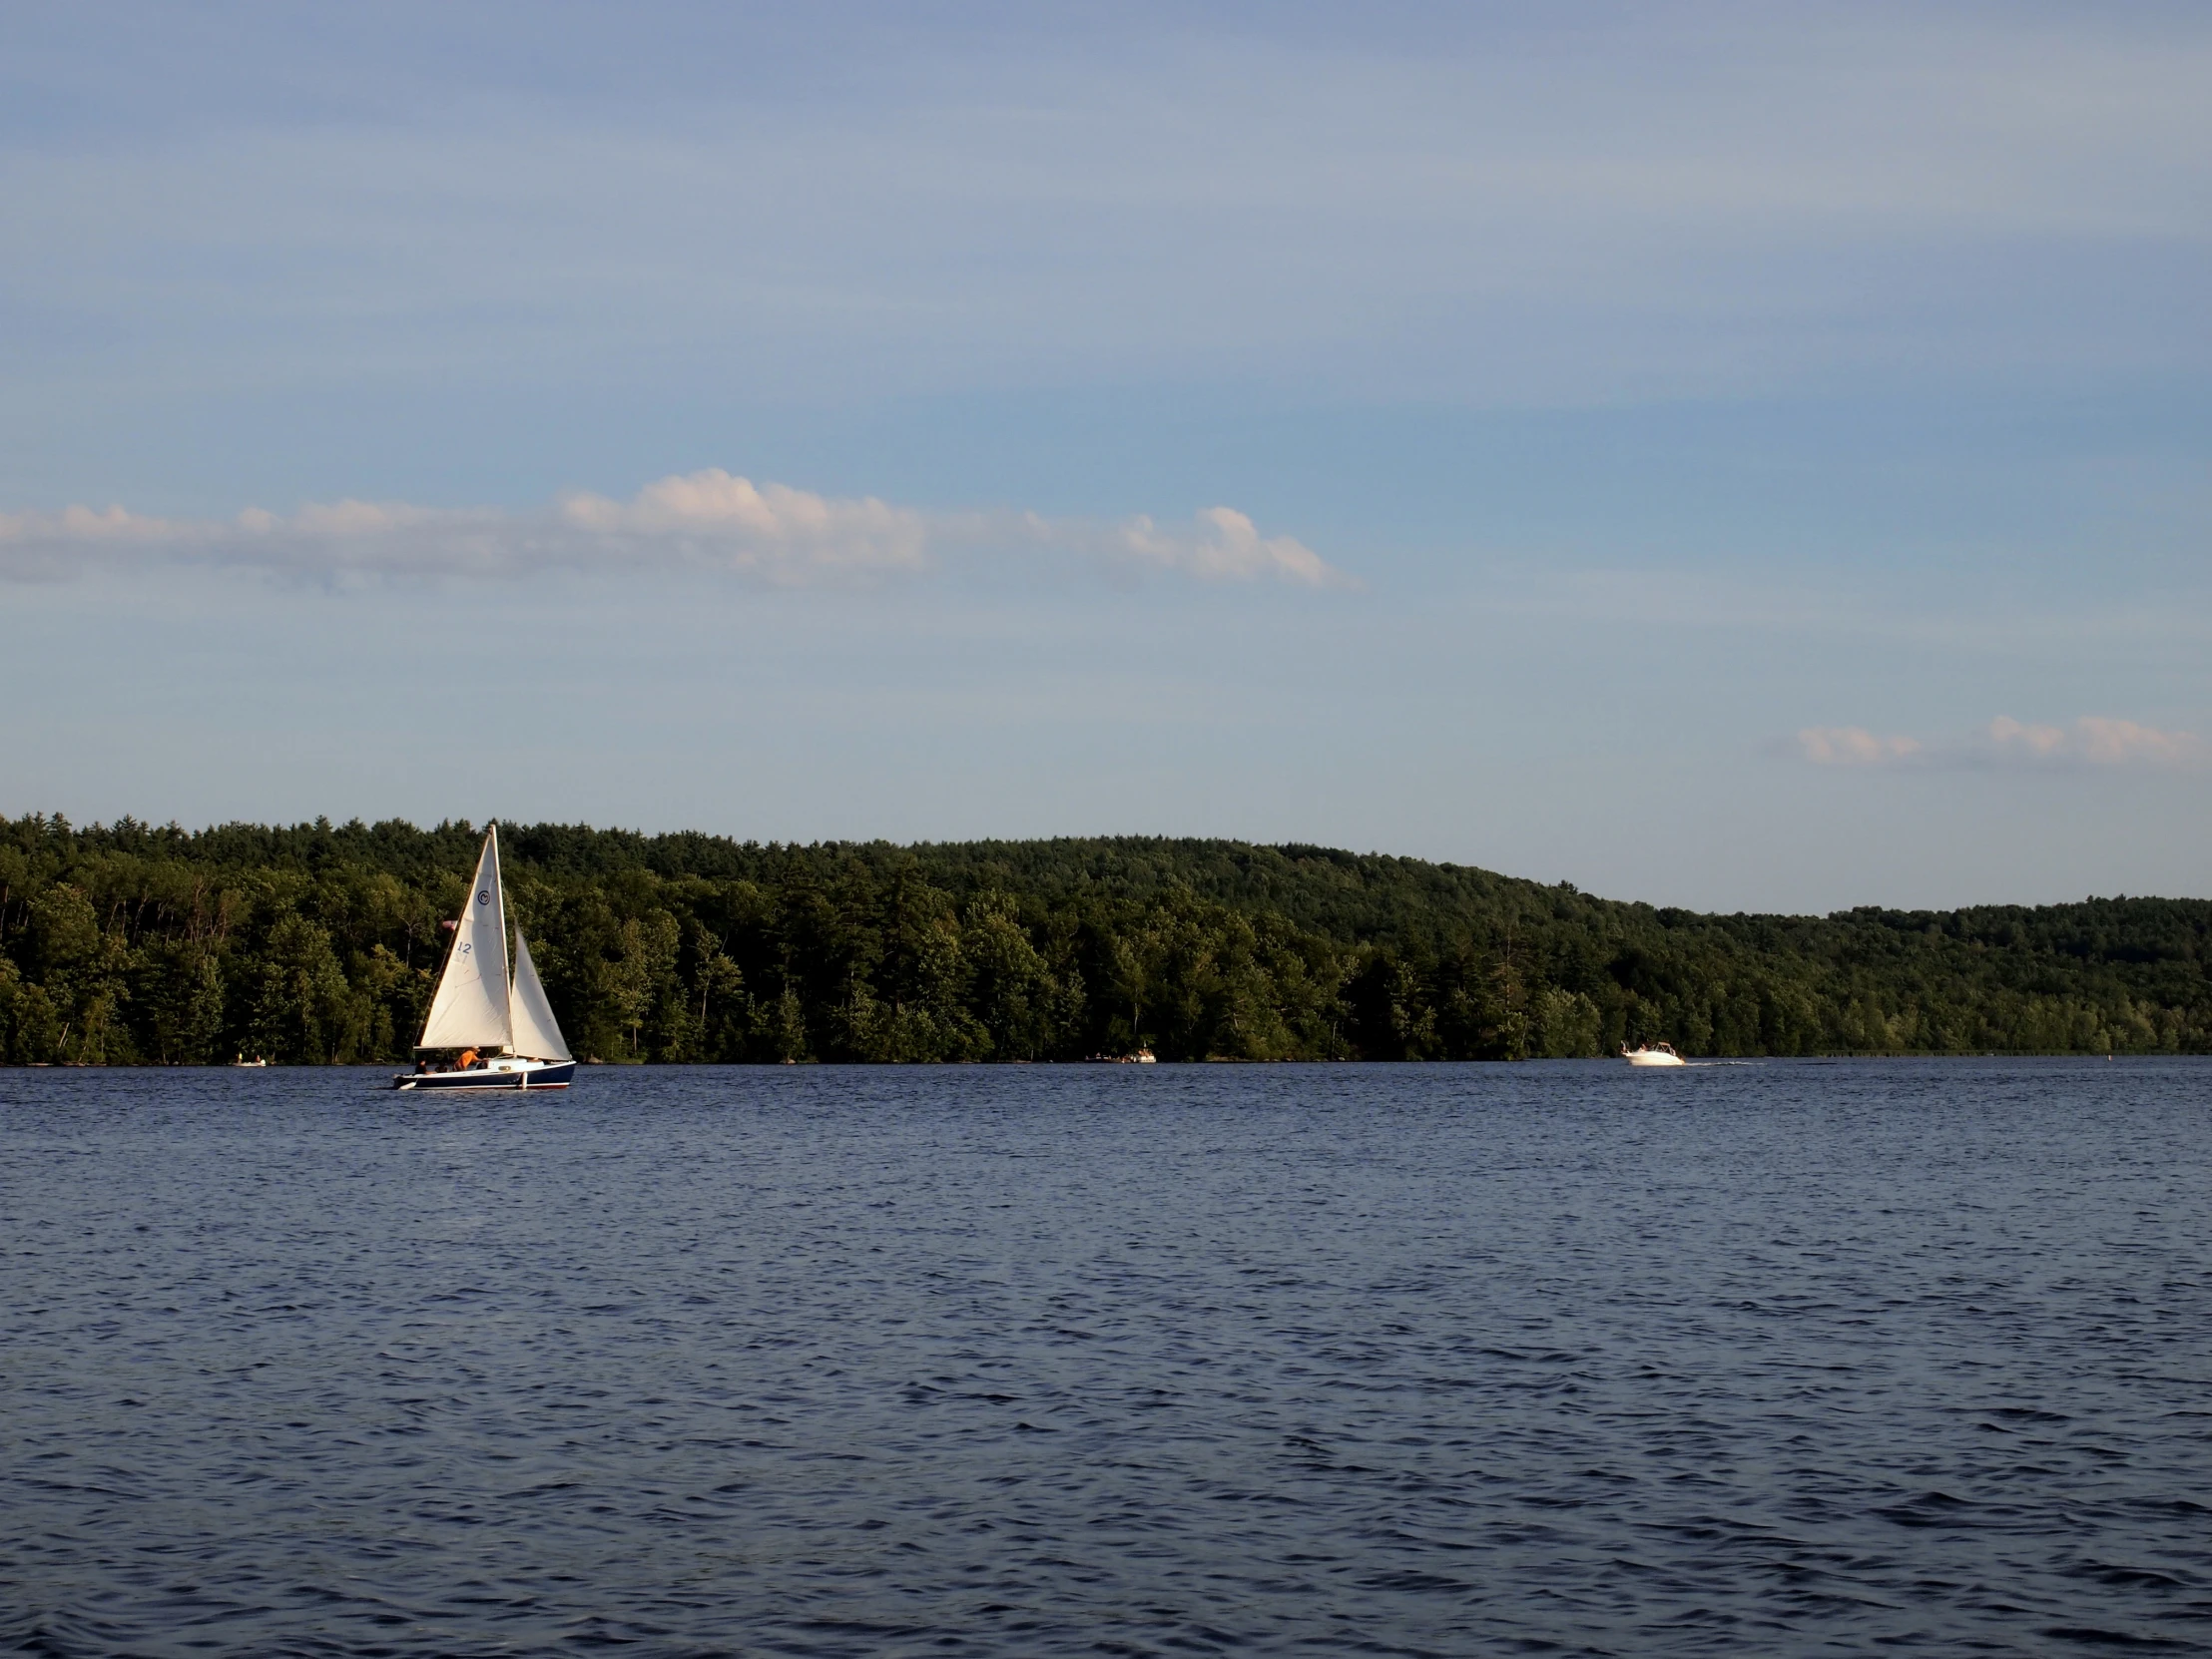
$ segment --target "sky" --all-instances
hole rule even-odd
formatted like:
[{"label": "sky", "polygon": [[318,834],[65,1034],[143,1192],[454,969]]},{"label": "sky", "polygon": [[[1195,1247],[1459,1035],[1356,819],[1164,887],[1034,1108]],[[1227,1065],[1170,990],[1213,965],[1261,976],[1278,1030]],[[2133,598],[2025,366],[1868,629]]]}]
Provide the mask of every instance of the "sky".
[{"label": "sky", "polygon": [[792,840],[1148,833],[1312,842],[1452,860],[1627,898],[1727,911],[2212,893],[2212,10],[2157,4],[1111,5],[726,4],[135,5],[0,8],[0,814],[182,822],[515,818]]}]

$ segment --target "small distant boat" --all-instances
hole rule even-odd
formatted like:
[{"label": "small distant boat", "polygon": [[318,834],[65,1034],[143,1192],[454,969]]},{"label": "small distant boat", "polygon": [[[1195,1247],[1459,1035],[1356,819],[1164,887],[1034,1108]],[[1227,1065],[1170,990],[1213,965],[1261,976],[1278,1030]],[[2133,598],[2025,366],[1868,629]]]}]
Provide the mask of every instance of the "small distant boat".
[{"label": "small distant boat", "polygon": [[232,1064],[234,1068],[266,1068],[271,1063],[264,1057],[258,1056],[254,1059],[248,1061],[241,1052]]},{"label": "small distant boat", "polygon": [[441,1066],[422,1058],[414,1071],[393,1076],[393,1088],[404,1090],[509,1088],[523,1090],[568,1087],[577,1068],[551,1010],[519,926],[514,927],[511,973],[495,824],[488,830],[466,907],[454,926],[454,937],[415,1052],[459,1053],[457,1060]]},{"label": "small distant boat", "polygon": [[1092,1063],[1127,1064],[1153,1064],[1157,1063],[1155,1054],[1148,1048],[1141,1048],[1133,1052],[1124,1054],[1095,1054],[1089,1057]]},{"label": "small distant boat", "polygon": [[1688,1064],[1668,1043],[1661,1042],[1653,1045],[1641,1045],[1632,1051],[1623,1045],[1620,1055],[1634,1067],[1679,1067]]}]

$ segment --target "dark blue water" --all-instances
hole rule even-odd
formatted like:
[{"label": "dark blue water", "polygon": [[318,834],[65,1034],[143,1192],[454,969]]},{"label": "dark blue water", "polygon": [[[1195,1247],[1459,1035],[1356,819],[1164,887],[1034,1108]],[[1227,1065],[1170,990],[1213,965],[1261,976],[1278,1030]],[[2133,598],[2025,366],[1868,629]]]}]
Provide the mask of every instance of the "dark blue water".
[{"label": "dark blue water", "polygon": [[2212,1651],[2212,1075],[2206,1064],[1944,1061],[1633,1071],[1623,1066],[589,1071],[571,1094],[472,1103],[375,1093],[363,1072],[0,1072],[0,1646],[33,1653],[467,1655],[611,1647],[653,1654],[1753,1653]]}]

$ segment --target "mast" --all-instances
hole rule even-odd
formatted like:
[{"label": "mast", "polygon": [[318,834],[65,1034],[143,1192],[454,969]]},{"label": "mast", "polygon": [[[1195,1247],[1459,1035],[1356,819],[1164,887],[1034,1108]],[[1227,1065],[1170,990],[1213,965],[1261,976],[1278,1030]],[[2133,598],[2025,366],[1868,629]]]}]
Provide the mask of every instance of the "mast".
[{"label": "mast", "polygon": [[[504,888],[500,873],[496,820],[487,825],[487,844],[491,878],[489,883],[499,952],[497,980],[504,995],[499,998],[505,1015],[501,1052],[513,1052],[512,988],[512,953],[509,947],[510,937],[504,899]],[[484,890],[480,883],[477,892]]]}]

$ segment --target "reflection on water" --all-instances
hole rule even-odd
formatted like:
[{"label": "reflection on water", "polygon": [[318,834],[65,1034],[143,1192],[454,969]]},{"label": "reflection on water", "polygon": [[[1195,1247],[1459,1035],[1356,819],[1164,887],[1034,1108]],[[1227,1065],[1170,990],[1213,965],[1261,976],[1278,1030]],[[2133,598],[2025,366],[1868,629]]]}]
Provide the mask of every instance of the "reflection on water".
[{"label": "reflection on water", "polygon": [[592,1071],[566,1096],[478,1102],[379,1094],[362,1072],[0,1073],[0,1335],[7,1454],[0,1466],[0,1640],[30,1653],[480,1654],[628,1642],[647,1652],[909,1653],[2084,1651],[2212,1648],[2212,1068],[2193,1063],[1946,1062],[1629,1070],[1626,1066]]}]

